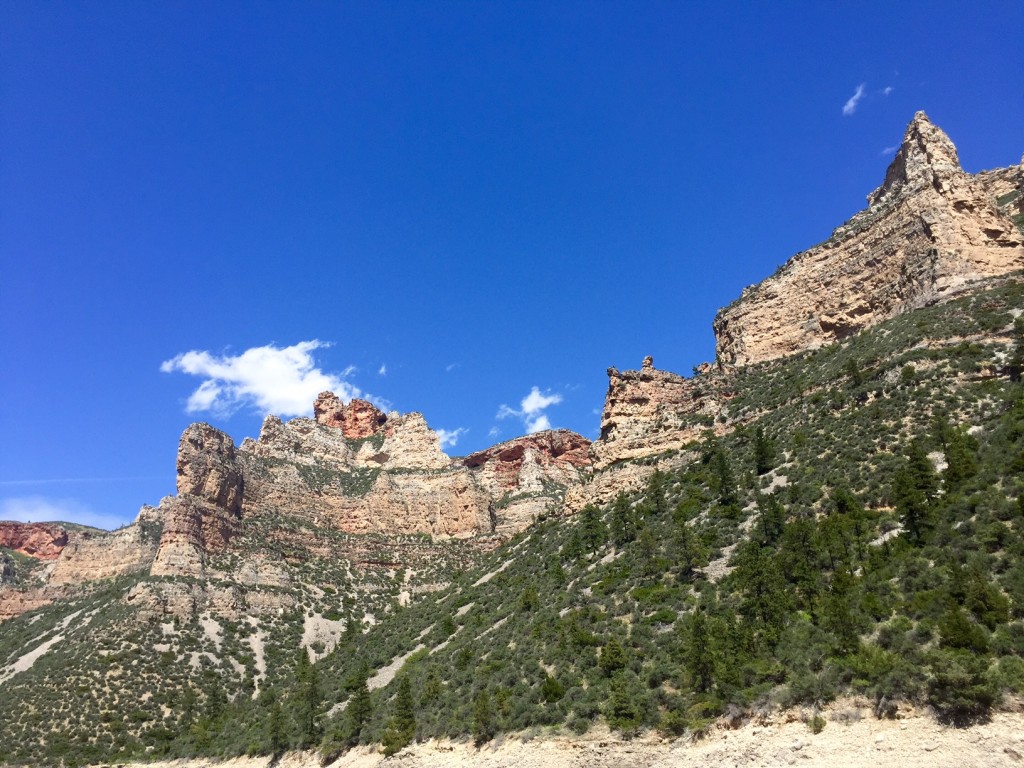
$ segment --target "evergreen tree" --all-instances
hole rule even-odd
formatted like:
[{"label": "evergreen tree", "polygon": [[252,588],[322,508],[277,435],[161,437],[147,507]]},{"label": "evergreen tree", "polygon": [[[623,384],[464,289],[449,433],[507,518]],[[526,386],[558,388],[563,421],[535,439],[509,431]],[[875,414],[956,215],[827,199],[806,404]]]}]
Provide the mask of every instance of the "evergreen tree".
[{"label": "evergreen tree", "polygon": [[611,539],[616,546],[620,547],[634,540],[637,533],[637,525],[636,514],[627,496],[623,493],[619,493],[612,504],[610,516],[610,527]]},{"label": "evergreen tree", "polygon": [[775,494],[759,495],[757,499],[759,514],[755,537],[763,546],[771,546],[777,543],[782,535],[785,523],[785,510]]},{"label": "evergreen tree", "polygon": [[364,677],[363,683],[351,694],[342,717],[335,719],[325,733],[320,747],[324,763],[333,762],[343,751],[351,748],[360,743],[365,727],[372,718],[372,700]]},{"label": "evergreen tree", "polygon": [[779,547],[778,561],[786,581],[791,587],[791,593],[799,607],[809,608],[822,588],[821,566],[815,525],[813,521],[806,517],[798,517],[785,525]]},{"label": "evergreen tree", "polygon": [[288,744],[287,729],[285,723],[285,717],[279,699],[272,688],[264,688],[260,695],[260,705],[263,712],[266,731],[266,745],[270,754],[276,755],[284,751]]},{"label": "evergreen tree", "polygon": [[696,569],[706,563],[706,556],[702,547],[690,527],[687,523],[683,522],[675,525],[671,542],[672,550],[672,555],[683,577],[687,578],[693,575]]},{"label": "evergreen tree", "polygon": [[622,645],[617,638],[613,636],[602,648],[601,654],[599,662],[599,666],[606,675],[610,675],[619,670],[623,669],[627,663],[627,657],[626,652]]},{"label": "evergreen tree", "polygon": [[762,426],[758,425],[755,431],[755,436],[754,447],[756,471],[758,475],[763,475],[769,472],[775,466],[776,456],[776,448],[773,440],[767,437]]},{"label": "evergreen tree", "polygon": [[299,652],[295,683],[289,697],[289,705],[295,722],[299,748],[306,749],[319,742],[322,735],[317,719],[321,698],[316,669],[310,660],[306,648],[302,647]]},{"label": "evergreen tree", "polygon": [[399,681],[398,688],[392,706],[392,714],[382,737],[382,744],[384,753],[387,757],[396,753],[412,742],[416,733],[416,727],[415,708],[409,676],[403,676]]},{"label": "evergreen tree", "polygon": [[934,468],[921,442],[915,439],[909,445],[904,464],[897,472],[893,482],[893,499],[898,512],[912,542],[919,545],[923,543],[932,526],[931,513],[931,503],[937,491],[937,481]]},{"label": "evergreen tree", "polygon": [[865,381],[865,377],[859,366],[858,361],[854,358],[849,358],[844,367],[845,372],[849,379],[852,386],[855,388],[862,386]]},{"label": "evergreen tree", "polygon": [[947,466],[943,473],[943,483],[947,491],[954,491],[960,489],[968,479],[977,474],[978,468],[977,452],[978,448],[977,440],[967,432],[953,427],[948,433],[944,448]]},{"label": "evergreen tree", "polygon": [[607,528],[602,518],[601,511],[596,505],[588,504],[580,511],[580,521],[578,525],[578,530],[580,537],[580,543],[584,552],[594,554],[605,543],[608,537]]},{"label": "evergreen tree", "polygon": [[743,545],[737,558],[737,565],[732,575],[743,596],[739,608],[740,613],[746,620],[753,633],[753,641],[767,648],[773,646],[786,622],[792,601],[790,595],[789,588],[773,554],[755,542],[750,541]]},{"label": "evergreen tree", "polygon": [[840,654],[849,654],[856,651],[860,643],[859,628],[853,598],[856,580],[846,567],[841,567],[833,576],[828,594],[824,597],[822,613],[824,626],[828,629],[834,638],[836,649]]},{"label": "evergreen tree", "polygon": [[643,707],[641,701],[641,691],[637,690],[638,686],[634,684],[634,677],[627,672],[619,671],[611,680],[605,711],[605,717],[610,727],[631,736],[643,723]]},{"label": "evergreen tree", "polygon": [[730,460],[724,448],[715,440],[709,461],[709,465],[712,472],[712,485],[717,495],[719,504],[730,511],[738,511],[740,500],[735,478]]},{"label": "evergreen tree", "polygon": [[667,491],[668,477],[662,470],[656,469],[649,479],[645,490],[645,507],[647,514],[659,518],[666,516],[669,511],[667,497]]},{"label": "evergreen tree", "polygon": [[477,695],[474,705],[474,710],[472,726],[472,731],[476,745],[479,746],[493,738],[496,731],[495,713],[491,703],[491,696],[485,687]]},{"label": "evergreen tree", "polygon": [[689,621],[684,643],[684,664],[692,682],[693,689],[701,693],[708,693],[714,685],[715,679],[715,662],[711,644],[711,639],[704,613],[698,608],[693,614]]}]

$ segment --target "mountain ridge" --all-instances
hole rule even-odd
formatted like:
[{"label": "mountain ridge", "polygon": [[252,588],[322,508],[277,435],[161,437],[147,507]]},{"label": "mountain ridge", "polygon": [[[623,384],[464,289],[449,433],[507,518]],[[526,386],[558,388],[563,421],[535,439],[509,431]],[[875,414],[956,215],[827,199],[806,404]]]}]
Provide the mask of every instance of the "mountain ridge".
[{"label": "mountain ridge", "polygon": [[[112,533],[58,532],[0,524],[11,545],[41,535],[33,549],[47,558],[1,562],[0,615],[13,634],[0,642],[0,681],[18,704],[0,725],[22,735],[31,724],[29,680],[51,697],[48,665],[64,659],[83,702],[75,733],[90,733],[88,718],[102,710],[109,723],[136,685],[150,685],[159,702],[137,701],[118,729],[85,736],[84,757],[134,754],[141,748],[209,750],[181,691],[204,703],[208,728],[234,710],[256,723],[272,724],[278,694],[298,719],[307,663],[331,681],[306,725],[329,723],[372,669],[377,707],[402,695],[394,687],[410,677],[437,701],[423,713],[425,733],[465,733],[475,695],[508,730],[536,723],[586,729],[598,712],[622,732],[657,723],[666,732],[706,727],[707,719],[782,686],[781,701],[804,701],[807,671],[779,672],[768,649],[821,644],[822,654],[875,653],[858,632],[883,619],[890,635],[942,637],[928,666],[939,680],[951,664],[972,680],[971,666],[942,643],[983,643],[1017,659],[1016,618],[1024,599],[1015,581],[976,587],[965,630],[925,596],[900,604],[890,592],[849,610],[858,620],[844,625],[833,607],[856,585],[885,574],[884,552],[912,558],[913,518],[899,517],[903,461],[925,475],[939,467],[945,485],[913,490],[958,519],[940,535],[985,524],[987,546],[1003,553],[1019,533],[1011,509],[1022,498],[994,441],[1013,433],[1013,394],[1024,343],[1018,336],[1024,245],[1014,213],[1024,190],[1024,167],[963,174],[951,141],[918,112],[869,207],[715,317],[720,356],[688,377],[656,369],[648,356],[637,371],[610,370],[598,441],[561,429],[520,437],[464,457],[448,457],[421,414],[385,414],[369,402],[319,394],[312,419],[266,417],[258,437],[238,444],[211,424],[191,424],[178,442],[177,494],[141,511],[133,524]],[[820,573],[794,575],[792,625],[751,597],[750,569],[766,568],[759,547],[780,546],[782,568],[802,551],[779,537],[782,530],[815,538]],[[683,671],[662,674],[676,631],[690,639],[701,607],[709,614],[719,655],[755,654],[742,682],[720,668],[707,685],[690,670],[691,639],[684,642]],[[990,487],[961,510],[955,468],[972,457],[998,463]],[[877,712],[887,712],[887,697],[925,695],[861,671],[871,682]],[[853,287],[823,295],[800,276],[811,261],[820,280]],[[475,685],[464,673],[472,660],[504,681]],[[18,738],[18,751],[0,752],[0,760],[23,761],[41,753]],[[377,715],[364,737],[388,741],[391,724]],[[537,657],[518,657],[507,674],[505,656],[535,645]],[[949,707],[948,695],[927,683],[930,703]],[[437,699],[440,670],[456,699]],[[830,442],[833,423],[850,431],[844,444]],[[852,300],[841,324],[829,307]],[[277,749],[262,730],[252,749]],[[533,709],[520,711],[509,704],[510,690]],[[895,629],[903,609],[919,625]],[[567,647],[576,655],[555,665],[551,657]],[[794,313],[775,311],[782,299],[795,304]],[[747,632],[744,651],[727,638]]]}]

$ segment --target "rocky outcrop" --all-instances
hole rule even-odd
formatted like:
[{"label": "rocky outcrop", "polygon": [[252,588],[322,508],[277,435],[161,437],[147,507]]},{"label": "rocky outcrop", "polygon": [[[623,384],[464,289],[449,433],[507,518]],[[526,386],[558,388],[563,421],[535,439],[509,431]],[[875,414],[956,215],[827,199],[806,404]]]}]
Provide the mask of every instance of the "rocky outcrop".
[{"label": "rocky outcrop", "polygon": [[985,189],[991,199],[995,200],[997,206],[1016,223],[1019,229],[1024,233],[1024,156],[1020,164],[1006,168],[984,171],[976,175],[976,179]]},{"label": "rocky outcrop", "polygon": [[389,418],[371,403],[360,399],[353,399],[346,405],[333,392],[321,392],[314,403],[314,417],[317,423],[340,429],[347,439],[363,439],[379,433]]},{"label": "rocky outcrop", "polygon": [[235,458],[234,443],[228,435],[207,424],[197,423],[189,426],[180,439],[177,460],[177,490],[179,496],[193,496],[236,515],[240,512],[243,494],[244,482]]},{"label": "rocky outcrop", "polygon": [[152,575],[202,575],[207,555],[225,549],[233,536],[240,531],[243,499],[246,484],[233,441],[229,436],[209,424],[190,424],[180,439],[177,460],[177,497],[165,499],[160,506],[162,517],[162,531],[151,569]]},{"label": "rocky outcrop", "polygon": [[68,532],[64,527],[51,523],[0,522],[0,548],[8,549],[39,560],[56,560],[68,542]]},{"label": "rocky outcrop", "polygon": [[148,570],[156,554],[164,519],[164,511],[159,508],[144,506],[132,524],[114,532],[85,532],[75,535],[63,550],[48,579],[48,586],[64,586],[142,572]]},{"label": "rocky outcrop", "polygon": [[152,575],[167,576],[203,576],[208,555],[226,550],[230,540],[242,530],[240,517],[226,509],[210,503],[197,496],[184,495],[165,500],[161,505],[164,515],[163,530],[150,571]]},{"label": "rocky outcrop", "polygon": [[920,111],[911,122],[882,185],[868,196],[869,207],[836,230],[828,241],[793,257],[773,276],[746,290],[736,302],[720,311],[714,321],[719,365],[749,365],[824,346],[907,310],[946,299],[982,279],[1002,275],[1024,268],[1024,236],[994,199],[991,190],[1010,183],[997,173],[975,178],[961,170],[955,147],[945,134]]},{"label": "rocky outcrop", "polygon": [[593,445],[596,469],[604,469],[623,461],[679,449],[694,441],[705,431],[722,427],[717,420],[731,395],[727,376],[714,372],[689,378],[655,368],[651,357],[646,357],[640,370],[621,372],[614,368],[608,369],[609,385],[602,414],[600,440]]},{"label": "rocky outcrop", "polygon": [[569,430],[550,430],[513,439],[462,458],[462,465],[474,470],[476,480],[495,497],[510,493],[542,490],[545,483],[567,485],[578,480],[580,471],[592,465],[589,440]]},{"label": "rocky outcrop", "polygon": [[475,480],[495,502],[497,533],[508,534],[524,529],[553,505],[560,504],[566,489],[583,478],[593,463],[589,440],[569,430],[550,430],[510,440],[463,458],[461,464],[471,470]]}]

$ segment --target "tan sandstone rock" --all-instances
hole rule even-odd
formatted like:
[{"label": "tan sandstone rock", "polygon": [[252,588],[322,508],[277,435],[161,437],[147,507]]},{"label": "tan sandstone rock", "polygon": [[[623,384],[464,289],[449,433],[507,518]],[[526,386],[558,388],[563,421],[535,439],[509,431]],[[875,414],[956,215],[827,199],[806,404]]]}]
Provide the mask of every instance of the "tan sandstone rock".
[{"label": "tan sandstone rock", "polygon": [[918,111],[908,127],[901,146],[888,169],[883,184],[868,196],[869,207],[835,230],[831,239],[790,259],[775,275],[746,290],[736,302],[720,311],[714,321],[719,364],[744,365],[775,359],[828,344],[907,310],[947,299],[982,279],[1024,269],[1024,235],[998,206],[989,190],[1005,182],[971,176],[961,169],[955,147],[946,135]]},{"label": "tan sandstone rock", "polygon": [[593,446],[596,468],[605,469],[618,462],[680,449],[697,439],[708,429],[721,431],[723,427],[716,421],[731,393],[726,376],[710,372],[698,377],[688,378],[669,372],[656,369],[651,358],[647,356],[640,371],[621,372],[614,368],[608,369],[609,385],[602,414],[601,437]]}]

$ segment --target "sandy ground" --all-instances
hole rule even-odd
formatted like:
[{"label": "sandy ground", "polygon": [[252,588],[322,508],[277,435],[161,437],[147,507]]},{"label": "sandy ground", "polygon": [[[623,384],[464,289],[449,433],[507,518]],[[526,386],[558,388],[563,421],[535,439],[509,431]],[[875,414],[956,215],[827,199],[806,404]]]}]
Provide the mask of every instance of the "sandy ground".
[{"label": "sandy ground", "polygon": [[[388,759],[368,747],[350,752],[334,763],[331,768],[573,768],[699,768],[753,768],[790,765],[811,768],[895,767],[900,768],[1024,768],[1024,712],[998,713],[989,723],[966,729],[943,727],[924,713],[909,713],[899,720],[876,720],[864,710],[861,718],[846,723],[830,719],[821,733],[814,735],[795,713],[783,713],[772,722],[732,729],[720,728],[695,743],[685,739],[669,743],[652,734],[629,742],[617,738],[600,728],[581,737],[540,735],[529,741],[513,736],[498,739],[477,750],[472,744],[433,741],[413,746]],[[269,758],[253,759],[244,758],[223,762],[199,760],[149,764],[158,768],[320,768],[317,755],[292,753],[273,763]],[[832,712],[853,713],[850,705]]]}]

